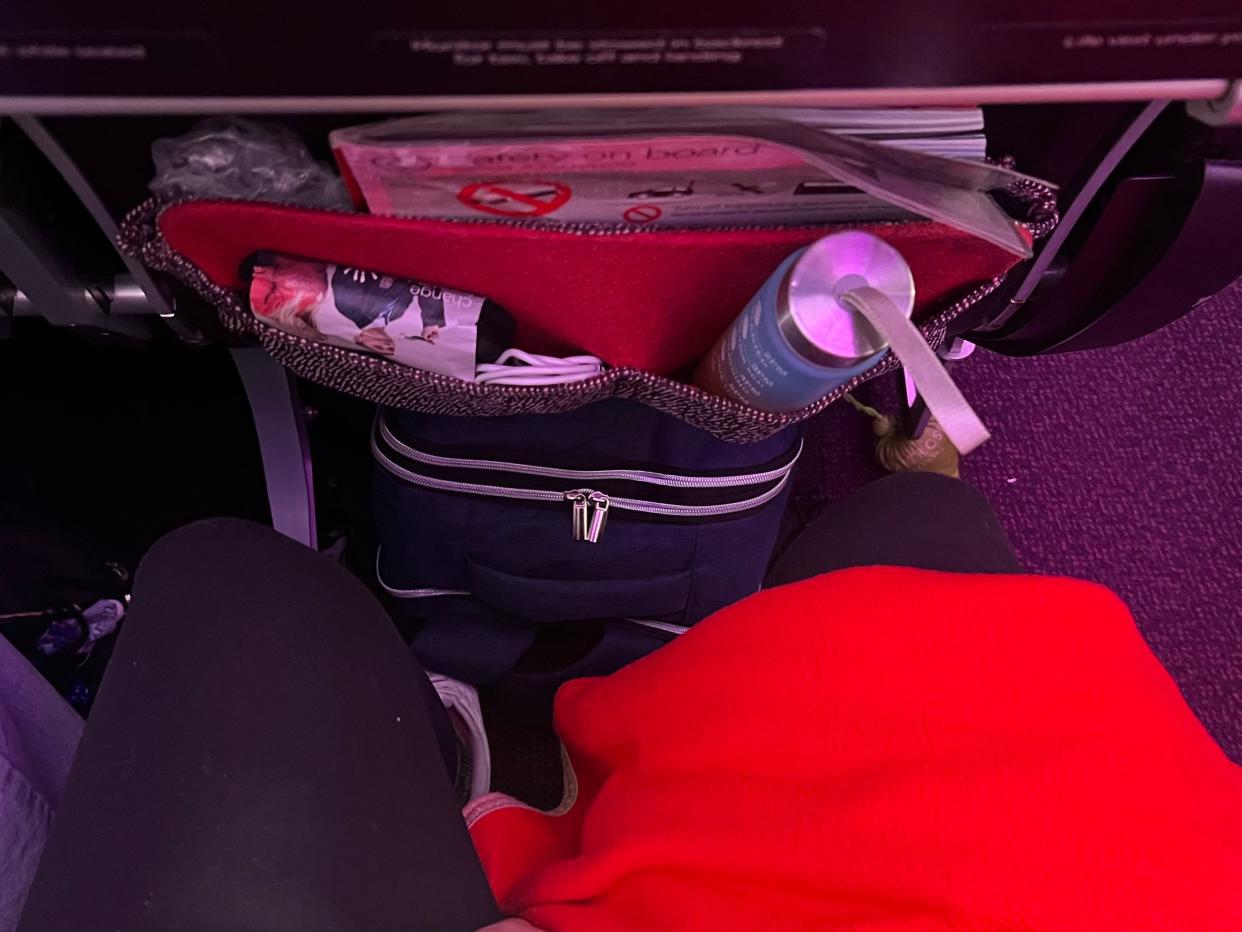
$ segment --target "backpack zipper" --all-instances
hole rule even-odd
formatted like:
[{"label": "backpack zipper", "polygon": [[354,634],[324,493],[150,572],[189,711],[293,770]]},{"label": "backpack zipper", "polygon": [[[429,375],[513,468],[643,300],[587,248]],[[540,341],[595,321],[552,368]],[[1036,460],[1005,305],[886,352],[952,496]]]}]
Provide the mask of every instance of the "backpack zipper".
[{"label": "backpack zipper", "polygon": [[408,588],[402,588],[391,586],[384,580],[381,568],[382,547],[377,547],[375,562],[375,574],[377,582],[387,593],[395,597],[405,599],[415,599],[434,598],[450,596],[470,596],[471,594],[468,590],[464,590],[430,587]]},{"label": "backpack zipper", "polygon": [[[571,511],[571,533],[575,541],[599,543],[610,511],[614,508],[639,513],[677,518],[696,518],[721,517],[750,510],[767,503],[779,495],[787,483],[793,462],[781,473],[776,484],[759,495],[741,501],[708,505],[679,505],[608,495],[590,488],[580,488],[563,491],[517,488],[428,477],[406,469],[391,459],[380,446],[378,432],[373,432],[371,440],[372,453],[378,463],[392,475],[412,485],[435,490],[517,500],[551,502],[569,502]],[[746,477],[738,477],[735,482],[744,486]]]},{"label": "backpack zipper", "polygon": [[685,633],[689,630],[689,626],[672,624],[649,619],[631,618],[626,618],[622,620],[630,623],[669,634],[675,637],[679,636]]},{"label": "backpack zipper", "polygon": [[619,480],[641,482],[673,488],[719,488],[761,484],[778,479],[791,471],[801,455],[804,443],[801,439],[789,460],[777,467],[765,471],[727,476],[713,476],[695,477],[644,470],[577,470],[501,461],[438,456],[413,448],[396,437],[389,428],[384,413],[377,417],[379,431],[385,443],[406,458],[428,465],[442,467],[510,472],[535,476],[583,481],[600,480]]},{"label": "backpack zipper", "polygon": [[592,543],[599,543],[611,505],[611,499],[602,493],[591,489],[579,489],[564,493],[565,499],[572,503],[572,528],[574,540]]}]

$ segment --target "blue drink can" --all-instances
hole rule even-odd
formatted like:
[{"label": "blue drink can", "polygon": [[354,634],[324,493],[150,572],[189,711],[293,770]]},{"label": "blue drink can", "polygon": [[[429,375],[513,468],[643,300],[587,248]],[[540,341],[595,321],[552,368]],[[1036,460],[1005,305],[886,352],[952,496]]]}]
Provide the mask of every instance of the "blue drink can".
[{"label": "blue drink can", "polygon": [[887,349],[887,343],[863,317],[843,304],[840,297],[855,288],[868,286],[881,292],[909,318],[914,305],[914,285],[910,268],[898,251],[879,238],[865,232],[849,231],[829,235],[792,254],[779,266],[702,361],[694,380],[699,387],[767,412],[784,413],[809,405],[875,364]]}]

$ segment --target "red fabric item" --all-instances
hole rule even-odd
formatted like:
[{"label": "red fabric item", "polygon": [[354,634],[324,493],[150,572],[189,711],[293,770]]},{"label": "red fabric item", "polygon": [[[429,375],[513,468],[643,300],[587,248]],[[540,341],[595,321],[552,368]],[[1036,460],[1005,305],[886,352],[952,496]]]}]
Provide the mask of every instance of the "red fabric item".
[{"label": "red fabric item", "polygon": [[[240,288],[239,267],[255,251],[268,250],[403,276],[492,298],[518,320],[517,345],[538,352],[587,351],[616,366],[632,366],[660,374],[671,373],[703,355],[780,262],[795,250],[840,227],[808,227],[727,231],[661,230],[606,235],[565,232],[497,223],[470,223],[338,213],[247,202],[195,201],[169,207],[161,213],[157,225],[171,247],[194,263],[216,284]],[[912,268],[917,290],[916,316],[1006,272],[1018,259],[972,235],[930,222],[861,226],[898,247]]]},{"label": "red fabric item", "polygon": [[1187,707],[1173,682],[1142,640],[1126,607],[1105,588],[1076,580],[950,574],[878,567],[842,571],[759,594],[708,619],[667,647],[610,677],[572,681],[556,697],[555,720],[577,780],[577,796],[560,816],[514,807],[492,794],[467,809],[473,836],[502,910],[553,932],[647,932],[708,930],[1161,929],[1242,929],[1242,770],[1228,761]]}]

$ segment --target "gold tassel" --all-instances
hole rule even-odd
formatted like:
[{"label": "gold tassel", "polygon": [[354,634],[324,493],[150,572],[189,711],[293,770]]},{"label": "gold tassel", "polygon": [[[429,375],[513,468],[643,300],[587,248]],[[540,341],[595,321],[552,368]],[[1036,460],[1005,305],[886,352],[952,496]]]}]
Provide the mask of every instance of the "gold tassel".
[{"label": "gold tassel", "polygon": [[913,438],[898,430],[893,419],[862,403],[848,393],[844,397],[855,408],[873,419],[873,429],[876,436],[876,458],[880,465],[889,471],[930,471],[960,479],[960,456],[934,418],[929,419],[920,437]]}]

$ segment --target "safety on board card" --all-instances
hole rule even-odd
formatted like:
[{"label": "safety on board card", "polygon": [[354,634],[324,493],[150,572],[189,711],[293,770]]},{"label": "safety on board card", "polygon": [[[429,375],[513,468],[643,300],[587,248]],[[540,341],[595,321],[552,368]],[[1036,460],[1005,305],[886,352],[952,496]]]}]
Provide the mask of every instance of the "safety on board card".
[{"label": "safety on board card", "polygon": [[804,223],[897,218],[905,215],[901,209],[850,187],[802,161],[794,150],[749,137],[712,135],[646,137],[599,137],[575,139],[377,143],[339,142],[335,155],[372,213],[446,218],[649,226],[701,227],[722,225]]}]

